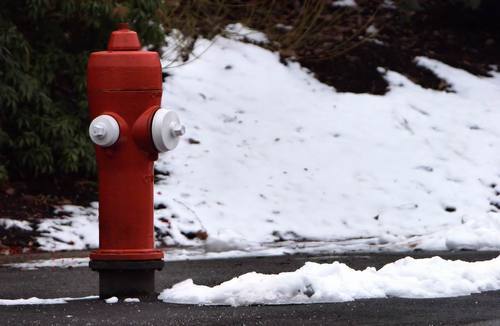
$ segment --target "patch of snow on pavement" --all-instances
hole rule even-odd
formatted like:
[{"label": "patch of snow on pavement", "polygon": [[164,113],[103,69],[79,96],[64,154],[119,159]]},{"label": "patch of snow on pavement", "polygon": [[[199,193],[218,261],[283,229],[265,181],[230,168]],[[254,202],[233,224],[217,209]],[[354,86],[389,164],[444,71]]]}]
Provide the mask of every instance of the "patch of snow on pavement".
[{"label": "patch of snow on pavement", "polygon": [[63,258],[40,260],[35,260],[26,262],[18,263],[12,263],[1,265],[6,267],[17,268],[25,270],[35,270],[39,268],[53,267],[64,268],[84,267],[88,267],[89,261],[89,257],[84,257],[82,258]]},{"label": "patch of snow on pavement", "polygon": [[445,260],[439,257],[424,259],[415,259],[407,257],[386,265],[378,270],[372,267],[361,270],[355,270],[342,263],[321,264],[310,262],[293,272],[286,272],[278,274],[263,274],[252,272],[240,276],[213,287],[194,284],[191,279],[175,284],[172,288],[163,290],[158,298],[164,302],[190,304],[237,306],[255,304],[290,304],[352,301],[358,299],[395,297],[410,298],[432,298],[458,296],[500,289],[500,257],[488,261],[472,262]]},{"label": "patch of snow on pavement", "polygon": [[[157,244],[205,247],[211,252],[251,250],[257,244],[297,240],[342,242],[351,239],[360,239],[356,248],[391,250],[434,249],[500,249],[500,164],[500,133],[496,124],[500,119],[500,74],[484,79],[428,58],[418,57],[415,62],[433,71],[448,82],[455,92],[445,92],[422,88],[399,73],[380,69],[390,86],[390,91],[383,96],[365,94],[337,93],[333,88],[321,83],[297,63],[282,64],[279,55],[258,46],[219,36],[213,40],[197,39],[190,63],[183,65],[172,65],[164,87],[163,105],[178,112],[187,128],[187,133],[176,150],[162,155],[156,164],[159,180],[155,186],[155,226]],[[94,248],[98,245],[97,208],[66,206],[60,209],[70,212],[70,217],[45,220],[39,226],[42,235],[38,240],[43,250],[64,250]],[[172,55],[162,63],[171,64]]]},{"label": "patch of snow on pavement", "polygon": [[105,299],[105,302],[109,304],[113,304],[118,302],[120,300],[115,296]]},{"label": "patch of snow on pavement", "polygon": [[125,298],[124,301],[126,303],[136,303],[140,302],[140,299],[136,298]]},{"label": "patch of snow on pavement", "polygon": [[45,299],[33,297],[26,299],[0,299],[0,305],[33,305],[56,304],[64,304],[70,301],[89,300],[97,299],[99,296],[85,296],[87,297],[71,298],[72,297],[58,298]]}]

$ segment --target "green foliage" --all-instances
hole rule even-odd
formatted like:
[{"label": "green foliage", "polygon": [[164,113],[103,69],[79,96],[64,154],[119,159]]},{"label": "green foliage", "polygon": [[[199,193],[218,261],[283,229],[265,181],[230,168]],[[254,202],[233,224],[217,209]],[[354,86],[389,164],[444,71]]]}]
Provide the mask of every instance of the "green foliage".
[{"label": "green foliage", "polygon": [[0,184],[8,177],[25,177],[41,175],[83,174],[90,175],[95,172],[93,147],[87,137],[88,117],[85,76],[87,60],[90,52],[105,49],[109,35],[118,22],[127,21],[138,32],[144,45],[151,45],[155,49],[164,42],[164,33],[160,24],[164,4],[162,0],[130,0],[126,1],[106,0],[85,1],[79,0],[5,0],[0,7],[0,81]]}]

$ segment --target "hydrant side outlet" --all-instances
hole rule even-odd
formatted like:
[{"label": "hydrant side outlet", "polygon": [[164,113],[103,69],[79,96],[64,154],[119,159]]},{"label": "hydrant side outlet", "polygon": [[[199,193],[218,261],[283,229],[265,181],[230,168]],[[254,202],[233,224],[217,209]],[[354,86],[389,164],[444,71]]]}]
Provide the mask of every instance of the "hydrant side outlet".
[{"label": "hydrant side outlet", "polygon": [[94,143],[103,147],[108,147],[116,143],[119,137],[120,131],[119,124],[112,116],[103,114],[95,118],[91,123],[89,127],[89,135],[91,139]]},{"label": "hydrant side outlet", "polygon": [[181,125],[178,117],[176,113],[170,110],[164,109],[160,109],[155,112],[153,119],[151,129],[153,141],[156,149],[160,152],[165,152],[174,149],[178,145],[179,141],[179,136],[182,136],[185,132],[184,126]]},{"label": "hydrant side outlet", "polygon": [[[108,51],[94,52],[90,56],[87,68],[87,87],[90,115],[92,122],[89,127],[89,136],[95,145],[99,184],[99,249],[90,254],[90,267],[100,273],[100,296],[143,296],[154,291],[154,271],[163,267],[163,251],[155,249],[153,217],[153,165],[158,156],[158,152],[173,149],[177,143],[180,132],[170,131],[170,135],[176,135],[163,147],[158,147],[153,139],[158,130],[153,128],[154,115],[160,110],[162,91],[162,72],[158,53],[140,50],[141,46],[136,33],[128,28],[127,24],[121,24],[119,29],[113,32],[108,43]],[[177,116],[172,112],[170,116],[180,125]]]}]

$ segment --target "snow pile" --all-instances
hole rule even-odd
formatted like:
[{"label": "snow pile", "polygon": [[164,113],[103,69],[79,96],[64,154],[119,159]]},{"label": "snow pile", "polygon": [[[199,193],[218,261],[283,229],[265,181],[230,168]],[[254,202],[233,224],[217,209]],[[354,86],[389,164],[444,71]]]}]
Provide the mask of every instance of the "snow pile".
[{"label": "snow pile", "polygon": [[355,270],[342,263],[321,264],[309,262],[296,271],[270,275],[252,272],[240,276],[213,287],[194,284],[190,278],[163,291],[158,298],[165,302],[191,304],[240,306],[254,304],[290,304],[352,301],[358,299],[395,297],[412,298],[431,298],[457,296],[500,289],[500,257],[488,261],[470,262],[445,260],[439,257],[424,259],[415,259],[408,257],[386,265],[378,270],[372,267],[361,270]]},{"label": "snow pile", "polygon": [[[187,128],[187,135],[176,150],[162,155],[156,165],[159,179],[155,187],[155,225],[157,244],[205,246],[211,252],[252,249],[256,244],[298,240],[331,241],[340,242],[358,238],[357,250],[363,246],[367,250],[456,249],[500,249],[500,186],[500,134],[496,123],[500,120],[500,74],[487,78],[478,77],[428,58],[417,58],[416,63],[434,72],[451,84],[454,92],[443,92],[422,88],[397,72],[381,70],[390,85],[390,91],[384,96],[364,94],[338,93],[332,88],[321,83],[297,63],[282,64],[278,55],[258,46],[219,36],[213,40],[198,39],[188,64],[172,65],[164,87],[163,105],[178,112]],[[39,240],[44,250],[63,250],[92,248],[98,245],[96,207],[83,208],[65,206],[71,217],[44,221],[39,227],[43,234]],[[162,62],[166,66],[172,63],[166,58]]]}]

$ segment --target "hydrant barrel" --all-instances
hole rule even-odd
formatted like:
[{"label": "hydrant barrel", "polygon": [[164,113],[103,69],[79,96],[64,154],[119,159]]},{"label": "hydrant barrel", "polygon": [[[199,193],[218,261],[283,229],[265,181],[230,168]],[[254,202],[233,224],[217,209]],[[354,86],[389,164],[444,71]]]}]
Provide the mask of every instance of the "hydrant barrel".
[{"label": "hydrant barrel", "polygon": [[[126,24],[120,24],[119,29],[111,34],[107,51],[94,52],[90,56],[87,69],[88,102],[92,122],[89,128],[89,135],[95,145],[99,184],[99,249],[90,254],[90,267],[100,272],[100,293],[101,297],[123,294],[130,295],[146,294],[154,290],[154,270],[163,268],[163,252],[154,247],[153,202],[153,163],[158,157],[159,150],[153,140],[153,121],[158,112],[163,112],[160,107],[162,92],[162,73],[158,52],[142,51],[137,34],[129,29]],[[127,283],[135,282],[143,278],[144,287],[129,289]],[[174,128],[173,124],[162,128]],[[151,274],[153,284],[151,289]]]}]

